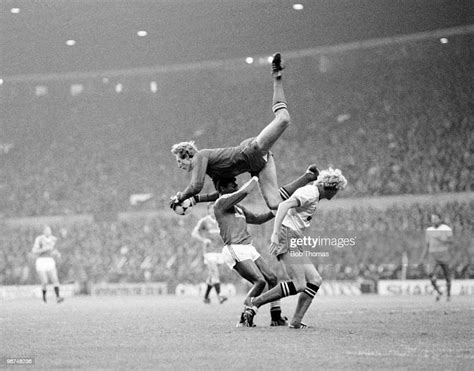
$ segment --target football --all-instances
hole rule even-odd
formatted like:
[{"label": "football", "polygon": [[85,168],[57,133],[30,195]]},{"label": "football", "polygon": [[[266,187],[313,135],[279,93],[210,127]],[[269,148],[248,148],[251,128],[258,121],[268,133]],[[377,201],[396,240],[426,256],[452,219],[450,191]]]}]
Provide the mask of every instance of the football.
[{"label": "football", "polygon": [[175,213],[179,215],[187,215],[191,212],[193,204],[191,200],[192,199],[187,199],[177,204],[176,205],[173,210],[174,210]]}]

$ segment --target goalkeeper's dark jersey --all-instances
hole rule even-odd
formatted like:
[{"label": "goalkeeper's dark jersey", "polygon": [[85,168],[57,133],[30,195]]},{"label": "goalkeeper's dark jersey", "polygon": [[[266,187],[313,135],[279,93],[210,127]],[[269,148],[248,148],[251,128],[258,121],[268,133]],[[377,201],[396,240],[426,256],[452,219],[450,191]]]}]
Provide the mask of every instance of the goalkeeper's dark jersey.
[{"label": "goalkeeper's dark jersey", "polygon": [[239,146],[233,147],[200,150],[195,156],[190,185],[184,190],[181,199],[184,200],[197,194],[203,189],[206,173],[213,179],[230,179],[248,171],[252,176],[257,174],[265,167],[266,163],[265,154],[258,147],[254,138],[248,138],[242,142]]}]

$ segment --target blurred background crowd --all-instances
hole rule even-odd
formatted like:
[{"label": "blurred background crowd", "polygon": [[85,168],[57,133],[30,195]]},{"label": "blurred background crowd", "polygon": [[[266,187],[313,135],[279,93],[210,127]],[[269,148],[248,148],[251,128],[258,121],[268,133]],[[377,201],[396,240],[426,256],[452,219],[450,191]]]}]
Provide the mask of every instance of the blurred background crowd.
[{"label": "blurred background crowd", "polygon": [[[38,94],[32,86],[20,85],[4,94],[1,114],[4,119],[0,142],[0,208],[3,219],[53,215],[93,214],[95,222],[52,225],[62,257],[59,262],[60,277],[65,281],[120,282],[160,281],[175,282],[201,282],[205,277],[201,246],[189,237],[199,213],[179,218],[166,209],[168,198],[185,187],[189,179],[176,165],[170,150],[172,143],[192,139],[201,148],[232,146],[257,133],[272,119],[271,106],[272,85],[268,67],[249,66],[236,69],[218,69],[117,78],[88,84],[84,93],[72,96],[63,83],[49,84],[47,94]],[[473,191],[474,108],[473,92],[472,35],[458,35],[443,44],[436,40],[413,41],[370,49],[289,59],[284,82],[293,124],[274,147],[280,184],[296,177],[313,161],[323,168],[333,166],[341,169],[348,180],[348,187],[338,198]],[[318,212],[311,234],[332,233],[358,237],[354,248],[331,249],[329,257],[315,262],[325,279],[399,278],[403,267],[401,256],[408,256],[407,278],[423,276],[423,268],[417,264],[431,211],[439,212],[454,231],[455,271],[458,278],[472,278],[471,258],[473,220],[472,203],[453,202],[428,208],[416,204],[379,210],[367,208]],[[32,283],[36,280],[29,251],[41,229],[29,226],[9,227],[1,222],[0,284]],[[153,193],[155,198],[143,207],[163,211],[152,217],[118,221],[110,217],[120,212],[137,210],[129,204],[129,196],[137,193]],[[256,245],[264,255],[271,224],[253,229]],[[237,276],[224,267],[222,281],[234,281]],[[150,93],[150,80],[168,89]],[[123,84],[123,91],[116,92],[116,82]],[[271,260],[275,270],[282,274],[276,263]]]},{"label": "blurred background crowd", "polygon": [[[123,91],[116,94],[111,82],[74,97],[70,95],[65,84],[49,86],[47,95],[38,97],[26,87],[19,86],[4,97],[5,104],[0,105],[5,122],[0,139],[1,145],[0,211],[7,217],[87,213],[99,213],[105,210],[121,211],[129,209],[129,195],[136,193],[152,193],[156,196],[155,207],[162,207],[177,190],[183,189],[188,178],[176,165],[169,149],[174,142],[193,139],[200,149],[238,145],[245,138],[256,135],[272,119],[271,106],[272,86],[268,68],[250,66],[236,70],[220,69],[161,74],[157,76],[122,78]],[[472,35],[451,37],[448,45],[431,40],[416,41],[369,50],[349,51],[332,55],[291,59],[285,77],[285,89],[291,112],[293,125],[274,147],[280,183],[294,178],[314,161],[322,168],[332,165],[342,169],[349,181],[348,189],[339,197],[471,191],[473,187],[471,172],[474,161]],[[148,88],[151,79],[168,88],[152,94]]]},{"label": "blurred background crowd", "polygon": [[[385,210],[355,207],[348,210],[338,209],[318,212],[309,235],[314,238],[354,238],[355,244],[351,246],[321,246],[317,248],[309,247],[308,251],[328,252],[327,256],[312,259],[325,279],[396,279],[402,277],[402,270],[406,269],[405,278],[422,278],[425,273],[419,259],[425,242],[424,230],[429,223],[430,212],[442,212],[445,220],[454,230],[453,263],[456,278],[474,278],[472,266],[472,233],[473,229],[472,204],[452,202],[440,207],[415,204],[410,206],[393,206]],[[180,283],[199,283],[206,279],[206,271],[202,257],[202,244],[191,238],[191,231],[204,207],[186,217],[172,216],[166,212],[147,217],[131,218],[118,221],[87,222],[53,226],[53,230],[59,241],[57,246],[62,255],[58,262],[60,274],[64,282],[133,282],[164,281],[174,286]],[[40,227],[10,227],[0,236],[2,245],[9,247],[3,250],[0,262],[0,284],[22,284],[35,282],[34,259],[29,253],[35,236],[42,232]],[[281,267],[266,251],[272,226],[270,222],[262,226],[251,226],[250,231],[253,235],[255,245],[279,276],[284,277]],[[223,282],[235,282],[239,277],[223,265],[221,269]]]}]

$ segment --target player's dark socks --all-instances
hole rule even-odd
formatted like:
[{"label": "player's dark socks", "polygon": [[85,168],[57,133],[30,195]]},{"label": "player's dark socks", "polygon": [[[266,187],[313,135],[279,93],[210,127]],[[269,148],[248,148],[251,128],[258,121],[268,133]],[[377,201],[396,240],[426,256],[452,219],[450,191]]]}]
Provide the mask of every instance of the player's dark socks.
[{"label": "player's dark socks", "polygon": [[220,295],[220,290],[221,292],[220,287],[220,283],[218,283],[214,284],[214,285],[217,295]]},{"label": "player's dark socks", "polygon": [[47,290],[42,290],[42,294],[43,300],[46,304],[47,301],[46,296]]},{"label": "player's dark socks", "polygon": [[288,109],[287,106],[287,101],[284,92],[283,85],[281,79],[274,79],[273,88],[272,106],[272,110],[274,113],[281,109]]},{"label": "player's dark socks", "polygon": [[437,293],[439,294],[437,295],[442,295],[442,294],[438,286],[435,278],[431,278],[430,280],[432,285]]},{"label": "player's dark socks", "polygon": [[300,324],[302,319],[309,308],[311,304],[314,297],[319,289],[319,286],[308,283],[305,290],[299,296],[298,301],[293,318],[290,324]]},{"label": "player's dark socks", "polygon": [[205,294],[204,299],[208,299],[213,286],[208,284],[207,287]]},{"label": "player's dark socks", "polygon": [[280,300],[278,300],[274,302],[271,302],[271,306],[270,310],[271,318],[272,321],[276,321],[280,319],[281,317],[281,311]]},{"label": "player's dark socks", "polygon": [[314,165],[310,165],[305,173],[299,177],[288,184],[280,188],[280,197],[284,200],[288,199],[297,189],[304,186],[312,181],[316,180],[319,174],[319,169]]},{"label": "player's dark socks", "polygon": [[55,293],[57,298],[59,298],[60,294],[59,293],[59,287],[57,286],[54,287],[54,291]]},{"label": "player's dark socks", "polygon": [[196,195],[193,197],[195,202],[197,203],[206,202],[211,202],[216,201],[219,197],[219,196],[218,192],[212,192],[214,193],[209,193]]},{"label": "player's dark socks", "polygon": [[449,278],[447,281],[446,279],[447,286],[446,284],[447,292],[447,298],[449,299],[451,295],[451,281]]},{"label": "player's dark socks", "polygon": [[291,281],[285,281],[287,282],[282,282],[270,290],[266,292],[258,297],[254,298],[252,304],[259,307],[270,302],[276,301],[284,297],[297,294],[297,292],[293,282]]}]

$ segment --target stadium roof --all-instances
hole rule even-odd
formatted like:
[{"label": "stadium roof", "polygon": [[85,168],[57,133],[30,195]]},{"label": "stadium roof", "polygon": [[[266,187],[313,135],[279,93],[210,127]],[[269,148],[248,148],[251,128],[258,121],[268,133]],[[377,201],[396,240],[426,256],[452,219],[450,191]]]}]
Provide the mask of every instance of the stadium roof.
[{"label": "stadium roof", "polygon": [[273,0],[44,0],[40,1],[1,0],[0,78],[23,75],[112,70],[168,65],[260,55],[278,50],[294,50],[374,38],[391,36],[458,26],[474,23],[470,0],[422,0],[418,1],[400,0],[303,0],[291,1]]}]

